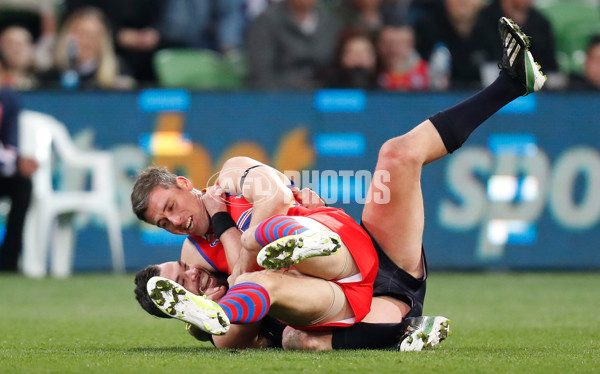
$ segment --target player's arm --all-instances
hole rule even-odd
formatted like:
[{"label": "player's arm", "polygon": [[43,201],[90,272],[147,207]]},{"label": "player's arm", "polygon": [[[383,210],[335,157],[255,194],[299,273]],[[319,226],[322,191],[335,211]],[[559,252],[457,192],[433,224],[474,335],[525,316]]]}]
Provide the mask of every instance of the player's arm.
[{"label": "player's arm", "polygon": [[236,228],[231,228],[222,234],[219,239],[223,246],[226,256],[229,269],[232,269],[238,261],[240,253],[242,247],[241,240],[242,233]]},{"label": "player's arm", "polygon": [[189,334],[199,341],[211,341],[216,348],[225,349],[245,349],[268,348],[269,346],[268,339],[260,334],[260,320],[259,322],[248,324],[232,324],[227,334],[219,336],[213,336],[201,330],[195,326],[186,323],[186,329]]},{"label": "player's arm", "polygon": [[257,269],[256,256],[261,247],[254,238],[254,230],[260,222],[272,216],[286,214],[293,199],[293,193],[287,185],[290,181],[285,175],[273,168],[247,157],[235,157],[230,159],[224,164],[219,176],[219,184],[226,192],[240,194],[253,206],[251,222],[249,227],[242,236],[242,247],[238,261],[232,269],[230,281],[233,282],[238,275]]},{"label": "player's arm", "polygon": [[291,202],[293,198],[293,194],[288,186],[289,180],[284,174],[269,166],[248,157],[233,157],[225,162],[220,172],[219,179],[219,184],[226,192],[234,194],[242,194],[245,199],[253,205],[251,226],[255,226],[264,220],[274,215],[282,214],[286,214]]},{"label": "player's arm", "polygon": [[227,210],[225,190],[219,185],[215,185],[208,188],[202,198],[206,210],[211,219],[211,224],[223,246],[229,267],[231,270],[239,259],[240,252],[242,247],[241,240],[241,233],[235,224]]},{"label": "player's arm", "polygon": [[308,209],[315,209],[321,207],[327,206],[325,200],[314,191],[308,188],[300,189],[296,187],[291,188],[293,194],[294,200],[303,206]]},{"label": "player's arm", "polygon": [[242,237],[242,244],[243,248],[257,252],[260,248],[259,244],[254,240],[253,229],[261,222],[275,215],[286,215],[294,195],[288,186],[289,180],[284,174],[269,166],[247,157],[235,157],[228,160],[224,165],[219,176],[219,183],[226,192],[240,194],[253,206],[250,227]]}]

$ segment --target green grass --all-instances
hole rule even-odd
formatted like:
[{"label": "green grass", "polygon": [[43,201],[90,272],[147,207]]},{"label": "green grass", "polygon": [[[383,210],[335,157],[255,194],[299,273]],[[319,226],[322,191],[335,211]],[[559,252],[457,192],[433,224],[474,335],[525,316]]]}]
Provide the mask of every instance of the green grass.
[{"label": "green grass", "polygon": [[389,351],[286,352],[280,350],[215,350],[210,344],[197,342],[187,335],[181,322],[152,318],[140,309],[133,297],[133,276],[80,275],[64,280],[51,279],[33,280],[17,276],[0,276],[0,373],[153,373],[157,372],[238,373],[434,373],[585,373],[600,372],[600,273],[566,274],[434,274],[429,281],[425,314],[443,314],[452,320],[453,335],[433,351],[404,353]]}]

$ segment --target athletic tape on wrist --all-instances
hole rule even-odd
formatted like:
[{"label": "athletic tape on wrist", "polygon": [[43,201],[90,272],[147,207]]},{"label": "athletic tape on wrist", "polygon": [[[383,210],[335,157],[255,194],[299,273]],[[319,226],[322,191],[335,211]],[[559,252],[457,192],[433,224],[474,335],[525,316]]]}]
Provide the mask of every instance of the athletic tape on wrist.
[{"label": "athletic tape on wrist", "polygon": [[236,224],[228,212],[216,212],[210,219],[211,225],[216,236],[218,238],[227,230],[232,227],[236,227]]}]

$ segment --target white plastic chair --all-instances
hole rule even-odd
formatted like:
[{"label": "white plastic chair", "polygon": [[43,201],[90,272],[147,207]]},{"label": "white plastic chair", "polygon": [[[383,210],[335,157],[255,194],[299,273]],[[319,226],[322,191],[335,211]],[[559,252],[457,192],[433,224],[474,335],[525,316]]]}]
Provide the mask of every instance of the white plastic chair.
[{"label": "white plastic chair", "polygon": [[[39,112],[24,110],[19,116],[20,136],[19,141],[20,153],[24,156],[34,158],[40,164],[33,176],[33,196],[25,227],[22,266],[24,274],[31,277],[44,277],[47,273],[48,245],[52,244],[50,267],[51,276],[66,277],[72,273],[75,236],[73,224],[75,214],[81,212],[94,213],[104,218],[108,234],[114,272],[124,272],[125,266],[121,226],[116,199],[115,179],[113,174],[114,162],[111,153],[103,151],[83,151],[75,147],[65,126],[53,117]],[[52,183],[53,169],[53,154],[61,162],[64,168],[76,168],[90,171],[90,189],[75,191],[55,190]]]}]

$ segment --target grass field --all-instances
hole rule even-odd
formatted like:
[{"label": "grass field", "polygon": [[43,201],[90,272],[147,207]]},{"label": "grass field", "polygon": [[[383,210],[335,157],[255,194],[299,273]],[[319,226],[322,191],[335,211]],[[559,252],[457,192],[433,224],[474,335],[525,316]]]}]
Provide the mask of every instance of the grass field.
[{"label": "grass field", "polygon": [[197,342],[187,335],[181,322],[151,318],[138,307],[133,297],[133,276],[80,275],[64,280],[51,279],[33,280],[17,276],[0,276],[2,301],[0,305],[0,373],[185,373],[445,373],[579,373],[600,372],[600,273],[565,274],[434,274],[429,281],[425,314],[443,314],[452,320],[453,335],[435,350],[405,353],[390,351],[287,352],[280,350],[217,350],[208,344]]}]

